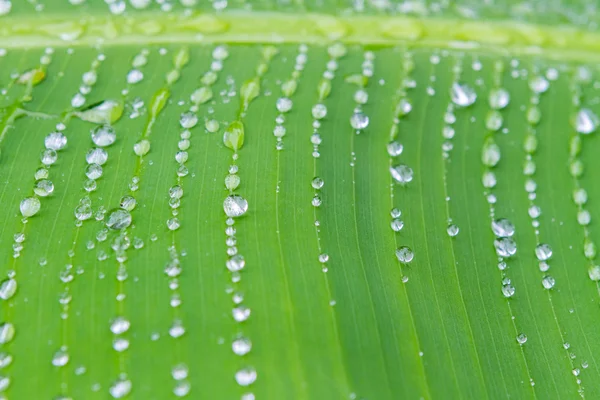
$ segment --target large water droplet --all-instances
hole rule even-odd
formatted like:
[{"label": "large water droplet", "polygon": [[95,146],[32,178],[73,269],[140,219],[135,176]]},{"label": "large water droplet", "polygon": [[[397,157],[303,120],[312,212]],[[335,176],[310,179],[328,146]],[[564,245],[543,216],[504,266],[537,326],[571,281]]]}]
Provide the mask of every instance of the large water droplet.
[{"label": "large water droplet", "polygon": [[106,226],[111,229],[118,230],[124,229],[130,226],[132,222],[132,217],[130,213],[126,210],[122,209],[113,209],[110,213],[106,222]]},{"label": "large water droplet", "polygon": [[62,149],[66,146],[67,142],[67,138],[63,134],[59,132],[52,132],[46,136],[45,141],[45,148],[57,151]]},{"label": "large water droplet", "polygon": [[584,108],[577,113],[576,118],[575,125],[577,132],[584,134],[590,134],[594,132],[597,128],[600,121],[597,115],[589,109]]},{"label": "large water droplet", "polygon": [[236,272],[241,270],[244,268],[245,264],[245,260],[243,256],[239,254],[232,256],[228,261],[227,259],[226,265],[227,269],[232,272]]},{"label": "large water droplet", "polygon": [[0,299],[5,300],[7,300],[11,298],[16,293],[17,287],[17,281],[13,279],[6,279],[0,283]]},{"label": "large water droplet", "polygon": [[247,367],[236,372],[235,377],[237,383],[241,386],[248,386],[255,382],[257,377],[257,374],[255,369],[251,367]]},{"label": "large water droplet", "polygon": [[463,107],[467,107],[473,104],[476,100],[477,96],[474,90],[469,86],[465,84],[453,83],[450,91],[452,102],[458,106]]},{"label": "large water droplet", "polygon": [[540,244],[536,246],[535,250],[535,254],[538,260],[543,261],[550,259],[552,255],[552,251],[551,247],[547,244]]},{"label": "large water droplet", "polygon": [[516,253],[517,249],[516,243],[510,238],[499,238],[494,241],[495,246],[497,254],[501,257],[511,257]]},{"label": "large water droplet", "polygon": [[543,277],[542,282],[543,287],[548,290],[553,288],[555,284],[555,279],[551,276],[548,275]]},{"label": "large water droplet", "polygon": [[450,224],[447,228],[447,232],[450,237],[454,237],[458,235],[459,231],[459,227],[458,226],[454,224]]},{"label": "large water droplet", "polygon": [[110,387],[109,392],[112,397],[116,399],[124,398],[126,396],[131,392],[132,386],[131,381],[123,378],[120,378]]},{"label": "large water droplet", "polygon": [[512,297],[515,293],[515,288],[509,283],[502,285],[502,292],[504,296],[504,297],[508,298]]},{"label": "large water droplet", "polygon": [[235,354],[238,355],[242,356],[250,352],[252,346],[251,342],[248,338],[242,337],[239,338],[233,341],[232,345],[232,349]]},{"label": "large water droplet", "polygon": [[108,154],[104,149],[100,148],[93,148],[88,151],[86,155],[86,162],[89,164],[97,164],[101,166],[101,165],[105,164],[108,158]]},{"label": "large water droplet", "polygon": [[247,212],[248,208],[248,203],[246,199],[241,196],[237,195],[231,195],[227,196],[223,203],[223,207],[225,214],[229,217],[239,217],[243,215]]},{"label": "large water droplet", "polygon": [[8,322],[0,324],[0,344],[3,344],[8,343],[14,338],[15,334],[15,329],[13,324]]},{"label": "large water droplet", "polygon": [[50,180],[44,179],[37,181],[34,186],[34,193],[37,195],[41,197],[45,197],[49,195],[54,191],[54,186],[53,184]]},{"label": "large water droplet", "polygon": [[351,116],[350,121],[350,123],[353,128],[357,130],[360,130],[366,128],[369,124],[369,117],[363,113],[361,112],[356,112]]},{"label": "large water droplet", "polygon": [[390,168],[390,172],[394,180],[399,183],[404,184],[411,182],[413,178],[413,170],[409,167],[403,164],[391,167]]},{"label": "large water droplet", "polygon": [[130,327],[130,323],[126,318],[122,317],[118,317],[113,320],[113,321],[110,327],[111,332],[117,335],[125,333]]},{"label": "large water droplet", "polygon": [[408,263],[412,261],[414,257],[414,252],[407,246],[402,246],[396,250],[396,256],[399,261],[403,263]]},{"label": "large water droplet", "polygon": [[41,207],[40,200],[36,197],[29,197],[22,200],[20,204],[20,210],[21,214],[25,217],[30,217],[38,213]]},{"label": "large water droplet", "polygon": [[100,147],[104,147],[109,146],[116,141],[116,134],[114,128],[108,125],[102,125],[95,128],[91,131],[91,136],[92,140],[96,146]]},{"label": "large water droplet", "polygon": [[501,238],[509,237],[514,236],[515,228],[511,221],[502,217],[501,219],[497,219],[492,222],[492,230],[495,236]]}]

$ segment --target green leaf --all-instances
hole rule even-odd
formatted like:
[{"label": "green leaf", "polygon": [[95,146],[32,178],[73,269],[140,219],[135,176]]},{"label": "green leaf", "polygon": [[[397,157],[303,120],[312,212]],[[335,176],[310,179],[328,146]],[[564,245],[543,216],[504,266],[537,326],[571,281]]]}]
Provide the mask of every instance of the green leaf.
[{"label": "green leaf", "polygon": [[0,352],[0,399],[382,399],[600,399],[600,338],[597,327],[600,296],[598,147],[600,18],[591,2],[374,1],[370,2],[176,1],[0,0]]}]

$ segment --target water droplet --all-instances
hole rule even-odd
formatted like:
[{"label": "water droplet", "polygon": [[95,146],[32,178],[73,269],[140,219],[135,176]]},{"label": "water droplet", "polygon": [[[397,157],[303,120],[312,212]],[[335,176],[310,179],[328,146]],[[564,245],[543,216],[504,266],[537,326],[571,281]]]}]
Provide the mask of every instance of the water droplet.
[{"label": "water droplet", "polygon": [[492,222],[492,230],[495,236],[500,238],[504,238],[513,236],[515,232],[515,228],[511,221],[502,217],[501,219],[497,219]]},{"label": "water droplet", "polygon": [[241,270],[244,268],[245,264],[245,260],[243,256],[238,254],[239,255],[235,255],[228,260],[227,259],[226,265],[227,269],[232,272],[236,272]]},{"label": "water droplet", "polygon": [[59,367],[65,366],[69,361],[69,355],[66,351],[61,349],[55,353],[52,359],[52,365]]},{"label": "water droplet", "polygon": [[37,170],[36,171],[34,175],[35,180],[46,179],[48,178],[49,174],[49,170],[43,167],[42,167]]},{"label": "water droplet", "polygon": [[509,104],[510,98],[508,91],[502,88],[492,89],[489,95],[489,103],[491,108],[498,110],[505,108]]},{"label": "water droplet", "polygon": [[540,244],[536,246],[535,250],[535,254],[538,260],[543,261],[550,259],[552,255],[552,251],[551,247],[547,244]]},{"label": "water droplet", "polygon": [[36,182],[34,186],[34,193],[39,196],[41,197],[45,197],[49,195],[54,191],[54,186],[53,184],[50,180],[44,179]]},{"label": "water droplet", "polygon": [[391,227],[394,232],[398,232],[403,229],[404,223],[402,220],[398,219],[393,219],[391,222]]},{"label": "water droplet", "polygon": [[14,338],[15,334],[15,330],[14,325],[8,322],[0,324],[0,344],[3,344],[8,343]]},{"label": "water droplet", "polygon": [[319,255],[318,259],[320,263],[327,263],[329,260],[329,255],[327,253],[323,253]]},{"label": "water droplet", "polygon": [[399,261],[403,263],[408,263],[412,261],[414,257],[414,253],[410,248],[406,246],[402,246],[396,250],[396,256]]},{"label": "water droplet", "polygon": [[402,213],[400,212],[402,211],[397,208],[393,208],[390,212],[391,217],[394,218],[398,218],[400,217]]},{"label": "water droplet", "polygon": [[141,157],[142,156],[146,155],[150,150],[151,144],[150,146],[150,141],[143,139],[136,143],[135,143],[133,148],[136,155]]},{"label": "water droplet", "polygon": [[529,85],[530,89],[536,93],[539,94],[543,93],[547,91],[549,87],[549,82],[542,76],[535,76],[530,80]]},{"label": "water droplet", "polygon": [[495,167],[501,159],[500,147],[494,142],[493,138],[489,137],[485,142],[482,149],[482,154],[481,158],[482,162],[485,166],[491,167]]},{"label": "water droplet", "polygon": [[95,128],[91,131],[91,137],[94,144],[99,147],[104,147],[112,145],[116,140],[116,134],[114,128],[108,125],[102,125]]},{"label": "water droplet", "polygon": [[120,205],[120,207],[125,210],[130,212],[131,211],[135,208],[137,203],[136,199],[132,196],[128,195],[126,195],[121,198]]},{"label": "water droplet", "polygon": [[553,288],[555,284],[555,279],[551,276],[548,275],[543,277],[542,282],[543,287],[548,290]]},{"label": "water droplet", "polygon": [[238,338],[232,342],[232,351],[233,349],[234,354],[241,356],[245,355],[251,351],[252,345],[250,340],[249,339],[244,337],[239,337],[241,338]]},{"label": "water droplet", "polygon": [[75,216],[77,220],[82,221],[89,219],[92,216],[93,212],[91,206],[86,204],[83,204],[76,207],[75,212]]},{"label": "water droplet", "polygon": [[112,397],[116,399],[124,398],[126,396],[131,392],[132,386],[131,381],[123,378],[120,378],[110,387],[109,392]]},{"label": "water droplet", "polygon": [[507,237],[503,238],[499,238],[494,241],[496,252],[500,257],[511,257],[516,253],[517,249],[516,243],[510,238]]},{"label": "water droplet", "polygon": [[521,333],[516,338],[517,342],[521,345],[525,344],[527,341],[527,336],[525,334]]},{"label": "water droplet", "polygon": [[596,265],[594,266],[590,266],[588,270],[588,274],[590,279],[593,281],[600,281],[600,266]]},{"label": "water droplet", "polygon": [[113,209],[110,213],[106,222],[106,226],[111,229],[116,230],[120,230],[129,227],[132,221],[132,216],[128,211],[121,209]]},{"label": "water droplet", "polygon": [[316,177],[312,180],[311,184],[313,188],[317,190],[321,189],[324,185],[324,181],[322,178]]},{"label": "water droplet", "polygon": [[447,228],[447,232],[450,237],[454,237],[458,235],[459,231],[459,227],[458,226],[454,224],[450,224]]},{"label": "water droplet", "polygon": [[13,359],[12,355],[6,352],[0,352],[0,369],[2,369],[8,366],[12,363]]},{"label": "water droplet", "polygon": [[398,141],[395,141],[388,143],[387,147],[388,155],[392,157],[394,157],[398,156],[402,153],[403,149],[403,145],[399,142]]},{"label": "water droplet", "polygon": [[177,230],[180,226],[180,222],[178,218],[176,217],[174,217],[167,220],[167,225],[168,229],[172,231]]},{"label": "water droplet", "polygon": [[194,113],[190,112],[186,112],[181,114],[180,119],[180,124],[182,127],[187,129],[192,128],[197,124],[198,120],[197,116]]},{"label": "water droplet", "polygon": [[113,320],[113,321],[110,327],[110,329],[113,334],[118,335],[122,334],[128,331],[130,327],[130,322],[126,319],[123,317],[118,317]]},{"label": "water droplet", "polygon": [[248,386],[255,382],[257,378],[257,374],[254,368],[250,367],[248,367],[240,370],[236,372],[235,377],[237,383],[241,386]]},{"label": "water droplet", "polygon": [[6,279],[0,283],[0,299],[5,300],[7,300],[14,296],[16,292],[17,288],[17,281],[13,279]]},{"label": "water droplet", "polygon": [[239,217],[243,215],[247,212],[248,208],[248,203],[246,199],[241,196],[237,195],[231,195],[226,197],[223,204],[223,208],[225,213],[228,217]]},{"label": "water droplet", "polygon": [[118,352],[122,352],[128,349],[130,344],[129,340],[128,340],[124,338],[115,338],[113,341],[113,349]]},{"label": "water droplet", "polygon": [[66,146],[67,142],[67,138],[63,134],[59,132],[52,132],[46,136],[44,143],[46,148],[48,149],[57,151],[62,149]]},{"label": "water droplet", "polygon": [[251,313],[250,309],[244,306],[240,306],[240,307],[235,308],[232,310],[232,314],[235,321],[240,322],[242,322],[248,319]]},{"label": "water droplet", "polygon": [[29,217],[33,216],[38,213],[41,207],[40,200],[36,197],[29,197],[24,199],[20,203],[20,210],[21,214],[25,217]]},{"label": "water droplet", "polygon": [[504,284],[502,287],[502,292],[504,296],[504,297],[508,298],[512,297],[515,293],[515,289],[509,282],[508,284]]},{"label": "water droplet", "polygon": [[403,164],[389,168],[393,179],[399,183],[404,184],[411,182],[413,178],[413,170],[409,167]]},{"label": "water droplet", "polygon": [[225,185],[228,190],[232,191],[236,189],[239,185],[241,181],[239,176],[230,174],[226,176],[225,181]]},{"label": "water droplet", "polygon": [[353,128],[357,130],[360,130],[366,128],[369,124],[369,117],[363,113],[361,112],[356,112],[351,116],[350,121],[350,123]]},{"label": "water droplet", "polygon": [[586,203],[588,198],[587,192],[582,188],[580,188],[573,191],[573,199],[574,203],[578,205],[582,205]]},{"label": "water droplet", "polygon": [[285,113],[291,110],[293,104],[292,100],[286,97],[282,97],[278,99],[276,103],[276,107],[279,112]]},{"label": "water droplet", "polygon": [[205,121],[205,127],[208,132],[213,133],[217,132],[219,130],[220,126],[219,122],[213,119],[212,119]]},{"label": "water droplet", "polygon": [[477,97],[475,91],[469,86],[465,84],[453,83],[450,94],[453,103],[461,107],[467,107],[471,105],[475,102]]},{"label": "water droplet", "polygon": [[577,220],[580,225],[585,226],[589,225],[591,222],[591,214],[586,210],[582,210],[578,212],[577,216]]},{"label": "water droplet", "polygon": [[105,164],[108,158],[108,154],[104,149],[100,148],[93,148],[88,151],[86,155],[86,162],[89,164],[97,164],[101,166],[101,165]]},{"label": "water droplet", "polygon": [[323,104],[317,104],[313,106],[312,111],[312,115],[315,119],[319,120],[323,118],[327,115],[327,107]]},{"label": "water droplet", "polygon": [[575,125],[577,132],[584,134],[590,134],[594,132],[597,128],[600,122],[600,121],[597,115],[589,109],[581,109],[576,116]]},{"label": "water droplet", "polygon": [[58,156],[55,150],[48,149],[44,151],[43,151],[40,158],[41,162],[46,166],[52,165],[53,164],[57,161],[58,157]]}]

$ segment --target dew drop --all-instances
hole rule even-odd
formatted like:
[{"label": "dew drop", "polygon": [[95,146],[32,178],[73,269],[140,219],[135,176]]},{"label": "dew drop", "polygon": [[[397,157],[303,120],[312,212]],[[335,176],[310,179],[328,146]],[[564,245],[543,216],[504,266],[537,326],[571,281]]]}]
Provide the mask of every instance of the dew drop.
[{"label": "dew drop", "polygon": [[395,253],[398,260],[403,263],[409,263],[413,260],[414,256],[414,252],[408,247],[407,246],[403,246],[399,248],[398,248]]},{"label": "dew drop", "polygon": [[89,164],[97,164],[101,166],[101,165],[105,164],[108,158],[108,154],[104,149],[100,148],[93,148],[88,151],[86,155],[86,162]]},{"label": "dew drop", "polygon": [[226,197],[223,203],[223,207],[225,214],[229,217],[239,217],[243,215],[247,212],[248,208],[248,203],[246,199],[241,196],[237,195],[231,195]]},{"label": "dew drop", "polygon": [[126,210],[122,209],[113,209],[110,213],[106,222],[106,226],[111,229],[116,230],[121,230],[129,227],[132,222],[132,217],[130,213]]},{"label": "dew drop", "polygon": [[394,157],[398,156],[402,153],[403,149],[403,145],[399,142],[398,141],[395,141],[388,143],[387,147],[388,155],[392,157]]},{"label": "dew drop", "polygon": [[508,298],[512,297],[515,293],[515,289],[509,282],[508,284],[504,284],[502,287],[502,292],[504,296],[504,297]]},{"label": "dew drop", "polygon": [[244,306],[240,306],[233,309],[232,312],[233,317],[236,322],[241,322],[246,321],[249,317],[251,313],[250,309]]},{"label": "dew drop", "polygon": [[475,102],[477,97],[475,91],[469,86],[465,84],[453,83],[450,93],[452,102],[458,106],[463,107],[467,107],[471,105]]},{"label": "dew drop", "polygon": [[236,382],[241,386],[248,386],[255,382],[257,378],[257,374],[255,369],[250,367],[247,367],[236,372],[235,377]]},{"label": "dew drop", "polygon": [[123,317],[118,317],[113,320],[113,321],[110,327],[110,329],[113,334],[118,335],[122,334],[128,331],[130,327],[130,322],[126,319]]},{"label": "dew drop", "polygon": [[492,230],[495,236],[499,238],[505,238],[513,236],[515,232],[515,228],[511,221],[502,217],[501,219],[497,219],[492,222]]},{"label": "dew drop", "polygon": [[40,158],[41,162],[46,166],[52,165],[57,161],[58,157],[56,151],[51,149],[46,149],[48,150],[43,151]]},{"label": "dew drop", "polygon": [[402,220],[398,219],[393,219],[391,222],[391,227],[394,232],[398,232],[403,229],[404,223]]},{"label": "dew drop", "polygon": [[543,287],[548,290],[553,288],[555,284],[555,279],[551,276],[548,275],[543,277],[542,282]]},{"label": "dew drop", "polygon": [[120,378],[110,387],[109,392],[112,397],[116,399],[124,398],[126,396],[131,392],[132,386],[131,381],[123,378]]},{"label": "dew drop", "polygon": [[458,226],[454,224],[450,224],[447,228],[447,232],[450,237],[454,237],[458,235],[459,231],[459,227]]},{"label": "dew drop", "polygon": [[498,256],[503,257],[511,257],[516,253],[517,249],[516,243],[510,238],[499,238],[494,241],[494,245]]},{"label": "dew drop", "polygon": [[11,342],[15,335],[15,328],[13,324],[9,322],[4,323],[0,324],[0,344],[5,344]]},{"label": "dew drop", "polygon": [[351,116],[350,120],[350,123],[353,128],[357,130],[365,129],[369,124],[369,117],[363,113],[361,112],[356,112]]},{"label": "dew drop", "polygon": [[86,171],[85,173],[88,178],[92,180],[95,180],[99,178],[103,175],[103,170],[101,166],[97,164],[94,163],[90,164],[86,167]]},{"label": "dew drop", "polygon": [[52,359],[52,365],[59,367],[65,366],[69,361],[69,354],[64,350],[58,350],[54,355]]},{"label": "dew drop", "polygon": [[313,106],[312,111],[312,117],[318,120],[324,118],[327,114],[327,107],[323,104],[317,104]]},{"label": "dew drop", "polygon": [[312,180],[311,185],[312,187],[317,190],[321,189],[324,185],[324,183],[323,179],[319,177],[316,177]]},{"label": "dew drop", "polygon": [[240,337],[232,342],[232,349],[234,353],[235,354],[241,356],[245,355],[251,351],[252,346],[251,342],[248,338],[242,337]]},{"label": "dew drop", "polygon": [[227,269],[232,272],[236,272],[241,270],[244,268],[245,264],[245,260],[243,256],[238,254],[231,257],[228,261],[227,259],[226,265]]},{"label": "dew drop", "polygon": [[13,279],[6,279],[0,283],[0,299],[5,300],[7,300],[14,296],[16,292],[17,288],[17,281]]},{"label": "dew drop", "polygon": [[550,246],[547,244],[540,244],[536,246],[535,250],[535,254],[538,260],[541,261],[545,261],[551,258],[552,254],[552,250]]},{"label": "dew drop", "polygon": [[37,181],[34,186],[34,193],[39,196],[41,197],[45,197],[51,194],[54,190],[54,185],[51,181],[46,179],[42,179],[42,180]]},{"label": "dew drop", "polygon": [[109,125],[102,125],[97,127],[91,131],[91,137],[94,144],[99,147],[106,147],[112,145],[116,140],[116,134],[114,128]]},{"label": "dew drop", "polygon": [[577,113],[575,121],[575,125],[577,132],[584,134],[590,134],[594,132],[597,128],[600,121],[597,115],[589,109],[582,109]]},{"label": "dew drop", "polygon": [[510,98],[508,91],[502,88],[492,89],[489,95],[489,103],[491,108],[498,110],[505,108],[509,104]]},{"label": "dew drop", "polygon": [[390,168],[390,172],[394,180],[399,183],[404,184],[411,182],[413,178],[413,170],[409,167],[403,164],[391,167]]},{"label": "dew drop", "polygon": [[525,344],[527,341],[527,336],[525,334],[521,333],[516,338],[517,342],[521,345]]},{"label": "dew drop", "polygon": [[39,211],[41,207],[40,200],[36,197],[29,197],[24,199],[20,203],[20,210],[21,214],[25,217],[30,217],[36,215]]},{"label": "dew drop", "polygon": [[596,265],[594,266],[589,267],[588,272],[589,278],[593,281],[600,281],[600,266]]},{"label": "dew drop", "polygon": [[180,124],[183,128],[188,129],[193,127],[197,125],[198,119],[195,113],[190,112],[186,112],[181,114],[180,119]]},{"label": "dew drop", "polygon": [[141,157],[142,156],[146,155],[150,150],[150,143],[148,140],[144,139],[136,143],[135,143],[133,148],[136,155]]},{"label": "dew drop", "polygon": [[282,97],[278,99],[276,103],[276,107],[279,112],[285,113],[291,110],[293,104],[292,100],[286,97]]},{"label": "dew drop", "polygon": [[67,143],[67,139],[62,133],[58,132],[52,132],[46,136],[44,143],[46,148],[50,150],[54,150],[56,151],[61,150],[65,147]]}]

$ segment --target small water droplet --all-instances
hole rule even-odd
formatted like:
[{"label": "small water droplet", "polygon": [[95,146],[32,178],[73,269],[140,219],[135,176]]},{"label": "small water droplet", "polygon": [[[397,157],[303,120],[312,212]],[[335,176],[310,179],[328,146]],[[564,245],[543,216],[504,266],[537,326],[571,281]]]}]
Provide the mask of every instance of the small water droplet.
[{"label": "small water droplet", "polygon": [[106,224],[107,227],[114,230],[121,230],[126,228],[130,226],[132,222],[132,217],[130,213],[126,210],[122,209],[113,209],[109,214]]},{"label": "small water droplet", "polygon": [[413,170],[409,167],[403,164],[394,167],[390,167],[390,172],[394,180],[399,183],[404,184],[411,182],[413,178]]},{"label": "small water droplet", "polygon": [[126,397],[131,391],[132,387],[132,384],[130,380],[121,378],[115,381],[108,391],[113,398],[118,399]]},{"label": "small water droplet", "polygon": [[597,115],[589,109],[581,109],[577,114],[575,120],[575,127],[577,131],[582,134],[590,134],[594,132],[597,128],[600,122],[600,121]]},{"label": "small water droplet", "polygon": [[361,112],[356,112],[351,116],[350,120],[350,123],[353,128],[357,130],[365,129],[369,124],[369,117],[363,113]]},{"label": "small water droplet", "polygon": [[48,149],[57,151],[62,149],[66,146],[67,142],[67,138],[63,134],[59,132],[52,132],[46,136],[44,143],[46,148]]},{"label": "small water droplet", "polygon": [[327,114],[327,107],[323,104],[317,104],[313,106],[312,111],[312,117],[318,120],[324,118]]},{"label": "small water droplet", "polygon": [[513,236],[515,232],[515,228],[511,221],[502,217],[501,219],[497,219],[492,222],[492,230],[495,236],[499,238],[504,238]]},{"label": "small water droplet", "polygon": [[240,306],[238,307],[237,307],[232,310],[232,314],[235,321],[240,322],[242,322],[248,319],[251,313],[250,309],[244,306]]},{"label": "small water droplet", "polygon": [[51,181],[46,179],[42,179],[42,180],[37,181],[34,186],[34,193],[39,196],[41,197],[45,197],[51,194],[54,190],[54,185]]},{"label": "small water droplet", "polygon": [[454,224],[450,224],[447,228],[447,232],[450,237],[454,237],[458,235],[459,231],[459,227],[458,226]]},{"label": "small water droplet", "polygon": [[509,282],[508,284],[504,284],[502,287],[502,292],[504,296],[504,297],[508,298],[512,297],[515,293],[515,289]]},{"label": "small water droplet", "polygon": [[501,257],[510,257],[516,254],[517,248],[516,244],[513,239],[508,237],[503,238],[495,239],[494,243],[497,254]]},{"label": "small water droplet", "polygon": [[527,341],[527,336],[525,334],[521,333],[516,338],[517,342],[521,345],[525,344]]},{"label": "small water droplet", "polygon": [[324,181],[323,179],[319,177],[316,177],[312,180],[311,184],[313,188],[317,190],[321,189],[324,185]]},{"label": "small water droplet", "polygon": [[16,292],[17,288],[17,281],[13,279],[6,279],[0,283],[0,299],[5,300],[7,300],[14,296]]},{"label": "small water droplet", "polygon": [[14,338],[15,334],[15,328],[13,324],[9,322],[4,323],[0,324],[0,344],[4,344],[8,343]]},{"label": "small water droplet", "polygon": [[476,100],[477,96],[474,90],[469,86],[465,84],[453,83],[451,90],[451,96],[452,102],[458,106],[463,107],[467,107],[473,104]]},{"label": "small water droplet", "polygon": [[232,349],[235,354],[241,356],[245,355],[251,351],[252,345],[251,341],[247,338],[243,337],[239,337],[241,338],[238,338],[232,342]]},{"label": "small water droplet", "polygon": [[111,332],[117,335],[123,334],[123,333],[127,332],[130,327],[130,323],[128,320],[123,317],[116,317],[111,324],[110,328]]},{"label": "small water droplet", "polygon": [[548,290],[553,288],[555,284],[555,279],[551,276],[548,275],[543,277],[542,282],[543,287]]},{"label": "small water droplet", "polygon": [[109,125],[100,125],[91,131],[91,137],[94,144],[99,147],[106,147],[112,145],[116,140],[116,134],[114,128]]},{"label": "small water droplet", "polygon": [[38,213],[41,207],[40,200],[36,197],[30,197],[23,199],[20,203],[20,211],[23,216],[27,218],[33,216]]},{"label": "small water droplet", "polygon": [[236,272],[242,270],[245,266],[245,260],[243,256],[239,254],[232,256],[228,261],[227,259],[226,265],[227,269],[232,272]]},{"label": "small water droplet", "polygon": [[236,372],[235,377],[237,383],[241,386],[248,386],[255,382],[257,378],[257,374],[255,369],[251,367],[247,367],[240,370]]},{"label": "small water droplet", "polygon": [[552,254],[552,250],[549,244],[538,244],[535,249],[535,254],[538,260],[543,261],[545,261],[551,258]]}]

